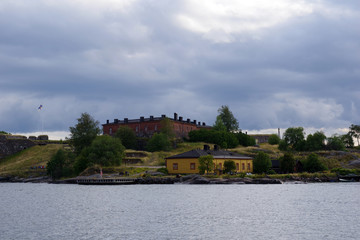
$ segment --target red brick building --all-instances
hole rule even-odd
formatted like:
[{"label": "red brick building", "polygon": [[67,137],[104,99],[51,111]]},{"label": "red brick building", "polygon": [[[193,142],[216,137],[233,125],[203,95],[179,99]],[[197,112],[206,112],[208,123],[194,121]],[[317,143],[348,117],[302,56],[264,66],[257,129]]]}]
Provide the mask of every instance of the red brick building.
[{"label": "red brick building", "polygon": [[[132,119],[124,118],[123,120],[115,119],[111,124],[109,120],[107,120],[106,124],[103,124],[103,133],[109,135],[114,135],[120,126],[127,126],[131,128],[135,132],[136,136],[141,137],[151,137],[155,133],[159,133],[162,127],[161,121],[166,118],[166,115],[162,115],[161,117],[157,117],[151,116],[148,118],[143,117],[143,116],[138,119]],[[188,119],[184,120],[182,116],[178,117],[177,113],[174,113],[174,117],[169,119],[172,127],[177,138],[187,137],[189,132],[193,130],[197,130],[203,128],[212,128],[208,126],[203,122],[197,122],[196,120],[192,120]]]}]

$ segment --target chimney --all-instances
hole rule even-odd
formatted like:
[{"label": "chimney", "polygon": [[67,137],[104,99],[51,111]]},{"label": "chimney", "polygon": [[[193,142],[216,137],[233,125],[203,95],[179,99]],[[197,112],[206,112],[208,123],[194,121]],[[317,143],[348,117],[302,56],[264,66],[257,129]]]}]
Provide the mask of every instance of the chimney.
[{"label": "chimney", "polygon": [[210,146],[208,145],[204,145],[204,151],[206,151],[210,150]]},{"label": "chimney", "polygon": [[174,121],[175,121],[179,120],[177,119],[178,117],[177,113],[174,113]]},{"label": "chimney", "polygon": [[196,119],[195,121],[194,119],[193,122],[196,126],[197,122]]},{"label": "chimney", "polygon": [[124,123],[127,124],[128,122],[128,118],[124,118]]},{"label": "chimney", "polygon": [[199,127],[201,124],[200,120],[198,123]]},{"label": "chimney", "polygon": [[203,121],[202,126],[206,126],[205,121],[204,123]]},{"label": "chimney", "polygon": [[166,118],[166,115],[164,114],[160,116],[162,117],[160,118]]},{"label": "chimney", "polygon": [[144,116],[141,116],[140,118],[140,122],[144,122]]},{"label": "chimney", "polygon": [[190,119],[188,117],[187,122],[188,123],[190,123]]},{"label": "chimney", "polygon": [[106,124],[109,124],[109,120],[106,120]]},{"label": "chimney", "polygon": [[154,117],[152,116],[150,116],[150,121],[153,121],[154,119]]},{"label": "chimney", "polygon": [[181,121],[183,121],[183,117],[180,116],[179,119],[179,121],[183,122]]},{"label": "chimney", "polygon": [[280,128],[278,128],[278,136],[281,140]]},{"label": "chimney", "polygon": [[114,123],[117,124],[119,120],[118,119],[114,119]]}]

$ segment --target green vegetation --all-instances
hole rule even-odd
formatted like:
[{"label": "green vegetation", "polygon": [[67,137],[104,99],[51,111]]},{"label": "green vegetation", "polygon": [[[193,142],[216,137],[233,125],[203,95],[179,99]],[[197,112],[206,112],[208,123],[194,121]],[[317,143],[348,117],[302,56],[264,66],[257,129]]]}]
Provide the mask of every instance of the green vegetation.
[{"label": "green vegetation", "polygon": [[160,151],[169,151],[171,148],[171,143],[168,136],[166,134],[162,133],[155,133],[148,142],[146,148],[147,150],[151,152]]},{"label": "green vegetation", "polygon": [[209,172],[213,170],[213,156],[211,155],[205,155],[207,156],[202,156],[198,159],[199,163],[199,167],[198,167],[200,174],[208,173]]},{"label": "green vegetation", "polygon": [[304,170],[311,173],[318,172],[326,170],[326,168],[322,162],[319,159],[318,155],[314,153],[311,153],[307,158],[304,165]]},{"label": "green vegetation", "polygon": [[115,134],[115,138],[116,137],[120,139],[123,146],[127,149],[136,149],[137,143],[137,141],[136,136],[134,132],[130,127],[126,126],[120,126],[120,127]]},{"label": "green vegetation", "polygon": [[54,156],[59,149],[64,149],[64,146],[60,144],[49,144],[47,145],[39,146],[35,146],[27,149],[5,158],[0,160],[0,176],[12,176],[27,177],[34,176],[32,177],[40,176],[46,174],[46,169],[41,168],[41,166],[46,166],[48,161]]},{"label": "green vegetation", "polygon": [[269,155],[263,152],[259,152],[255,157],[253,161],[253,167],[254,173],[268,173],[272,165]]},{"label": "green vegetation", "polygon": [[277,134],[271,134],[268,140],[268,143],[272,145],[274,145],[279,144],[281,139],[280,138]]},{"label": "green vegetation", "polygon": [[224,163],[224,171],[222,172],[226,173],[230,173],[236,170],[236,165],[234,161],[230,160],[226,160]]},{"label": "green vegetation", "polygon": [[218,109],[219,117],[222,121],[224,126],[225,126],[227,132],[233,132],[238,131],[239,127],[239,124],[237,120],[232,113],[227,105],[223,105]]},{"label": "green vegetation", "polygon": [[295,168],[296,161],[293,155],[294,154],[289,153],[285,153],[284,156],[283,156],[279,158],[280,162],[280,168],[283,174],[284,173],[293,173]]},{"label": "green vegetation", "polygon": [[81,153],[81,152],[86,146],[90,146],[92,142],[101,132],[100,128],[99,127],[99,122],[94,120],[92,116],[91,116],[87,113],[82,113],[80,118],[77,119],[78,123],[73,127],[69,128],[70,132],[70,136],[69,143],[74,149],[74,150],[77,155]]}]

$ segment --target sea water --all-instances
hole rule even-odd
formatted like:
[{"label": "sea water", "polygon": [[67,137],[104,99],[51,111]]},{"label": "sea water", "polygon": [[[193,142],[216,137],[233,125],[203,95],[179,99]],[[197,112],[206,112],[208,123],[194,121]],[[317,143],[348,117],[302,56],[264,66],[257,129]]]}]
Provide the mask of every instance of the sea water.
[{"label": "sea water", "polygon": [[302,184],[260,185],[139,185],[96,186],[18,183],[0,183],[0,239],[168,239],[312,239],[360,239],[360,183],[324,183]]}]

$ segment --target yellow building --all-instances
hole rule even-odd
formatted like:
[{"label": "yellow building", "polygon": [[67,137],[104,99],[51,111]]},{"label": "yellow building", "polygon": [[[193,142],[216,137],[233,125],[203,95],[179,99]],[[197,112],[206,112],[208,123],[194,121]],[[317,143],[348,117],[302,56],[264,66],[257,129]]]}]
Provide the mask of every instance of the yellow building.
[{"label": "yellow building", "polygon": [[239,173],[242,172],[246,173],[253,171],[253,160],[251,157],[245,156],[232,152],[218,149],[215,145],[214,150],[210,150],[209,146],[205,145],[203,150],[197,149],[186,152],[166,158],[166,166],[169,174],[198,174],[199,172],[198,165],[199,167],[199,157],[208,155],[212,155],[214,159],[213,161],[214,163],[213,170],[220,172],[223,170],[224,162],[227,160],[231,160],[235,162],[236,169],[235,171]]}]

